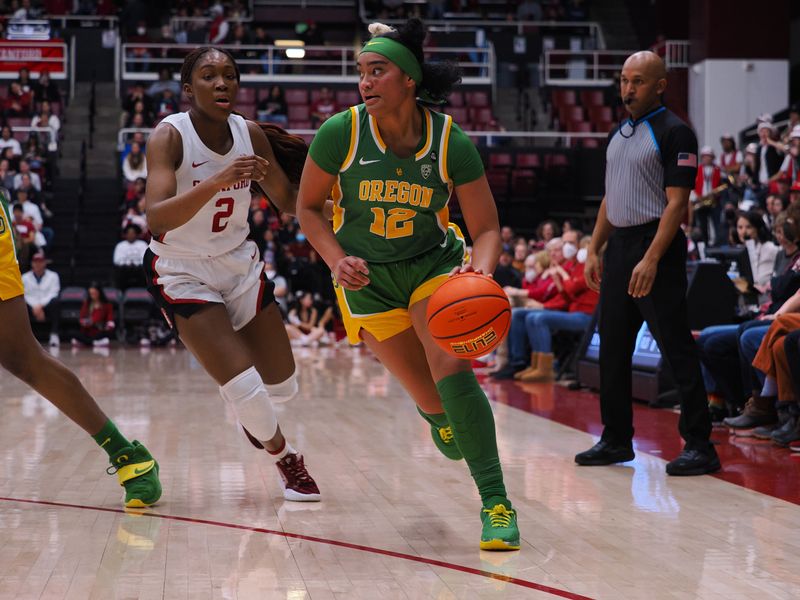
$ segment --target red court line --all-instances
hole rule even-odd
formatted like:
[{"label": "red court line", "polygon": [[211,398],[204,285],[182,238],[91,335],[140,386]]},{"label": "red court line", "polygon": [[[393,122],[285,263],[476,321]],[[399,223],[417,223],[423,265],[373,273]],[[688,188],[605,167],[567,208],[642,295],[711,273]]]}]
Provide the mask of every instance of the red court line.
[{"label": "red court line", "polygon": [[[423,557],[324,538],[231,523],[150,512],[140,512],[136,510],[135,514],[149,517],[233,529],[249,531],[341,547],[430,565],[501,581],[522,587],[537,590],[555,596],[572,600],[594,600],[588,597],[529,581],[470,567]],[[4,497],[0,497],[0,501],[22,503],[123,514],[129,513],[123,509],[65,503],[51,501]]]}]

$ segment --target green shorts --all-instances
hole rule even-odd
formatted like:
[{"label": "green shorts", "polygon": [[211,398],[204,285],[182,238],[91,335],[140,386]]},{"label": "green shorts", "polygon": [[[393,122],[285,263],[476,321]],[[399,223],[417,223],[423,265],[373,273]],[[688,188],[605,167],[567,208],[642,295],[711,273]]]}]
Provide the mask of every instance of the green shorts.
[{"label": "green shorts", "polygon": [[444,243],[417,257],[390,263],[369,263],[369,274],[370,284],[358,291],[351,291],[334,284],[346,331],[351,345],[361,342],[360,331],[364,329],[374,336],[378,341],[382,341],[400,333],[412,326],[409,309],[412,305],[430,296],[446,279],[454,267],[462,265],[467,259],[466,244],[463,236],[457,225],[450,223]]}]

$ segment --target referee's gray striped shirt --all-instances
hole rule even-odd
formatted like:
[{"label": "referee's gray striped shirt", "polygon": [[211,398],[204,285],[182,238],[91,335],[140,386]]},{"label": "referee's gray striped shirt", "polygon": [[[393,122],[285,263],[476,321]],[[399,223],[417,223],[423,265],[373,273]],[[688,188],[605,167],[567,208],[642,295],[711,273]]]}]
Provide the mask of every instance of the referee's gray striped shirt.
[{"label": "referee's gray striped shirt", "polygon": [[667,202],[665,187],[693,188],[697,167],[697,141],[692,129],[665,107],[659,107],[635,121],[627,119],[611,132],[607,149],[607,157],[605,189],[607,218],[614,227],[627,227],[639,225],[660,219]]}]

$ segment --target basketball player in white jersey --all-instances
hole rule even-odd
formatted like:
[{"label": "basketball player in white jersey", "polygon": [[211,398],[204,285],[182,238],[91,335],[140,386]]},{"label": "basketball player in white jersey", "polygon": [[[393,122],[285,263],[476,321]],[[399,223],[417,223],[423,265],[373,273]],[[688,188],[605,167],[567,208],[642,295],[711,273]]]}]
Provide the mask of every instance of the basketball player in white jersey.
[{"label": "basketball player in white jersey", "polygon": [[[304,458],[295,451],[281,433],[272,403],[289,400],[297,391],[295,365],[287,334],[273,294],[273,284],[265,277],[255,242],[247,240],[251,182],[256,182],[277,206],[292,211],[297,194],[261,127],[232,112],[239,86],[239,69],[231,55],[220,49],[201,47],[188,54],[181,70],[182,89],[192,104],[188,112],[168,116],[157,127],[147,143],[148,178],[146,192],[148,226],[154,235],[144,260],[149,289],[171,326],[176,328],[183,342],[219,385],[222,398],[230,405],[252,444],[269,452],[277,462],[286,500],[319,501],[320,492],[304,466]],[[286,153],[286,134],[275,147]]]}]

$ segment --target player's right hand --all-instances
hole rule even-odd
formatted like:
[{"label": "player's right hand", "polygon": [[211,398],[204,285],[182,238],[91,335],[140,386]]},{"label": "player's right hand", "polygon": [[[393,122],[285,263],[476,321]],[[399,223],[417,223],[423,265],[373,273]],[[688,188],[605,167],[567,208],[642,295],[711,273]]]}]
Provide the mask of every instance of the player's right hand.
[{"label": "player's right hand", "polygon": [[258,182],[262,181],[266,176],[269,165],[267,160],[259,156],[251,155],[238,157],[229,165],[215,176],[216,183],[222,188],[226,188],[244,180],[250,180]]},{"label": "player's right hand", "polygon": [[584,267],[584,276],[588,287],[595,292],[599,292],[603,269],[602,260],[597,253],[589,252]]},{"label": "player's right hand", "polygon": [[368,276],[369,272],[366,260],[353,256],[346,256],[335,263],[333,270],[333,274],[336,282],[346,290],[357,291],[370,283]]}]

